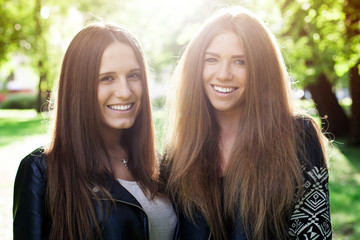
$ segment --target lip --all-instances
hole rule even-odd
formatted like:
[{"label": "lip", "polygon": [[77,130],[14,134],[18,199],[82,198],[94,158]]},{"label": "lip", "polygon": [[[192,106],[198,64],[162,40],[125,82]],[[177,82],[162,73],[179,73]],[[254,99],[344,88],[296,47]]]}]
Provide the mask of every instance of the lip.
[{"label": "lip", "polygon": [[127,112],[131,110],[135,104],[136,103],[128,103],[124,104],[115,104],[107,105],[107,108],[113,111],[120,112]]},{"label": "lip", "polygon": [[223,94],[230,94],[237,90],[238,89],[237,87],[227,86],[223,86],[212,84],[210,84],[212,88],[216,93]]}]

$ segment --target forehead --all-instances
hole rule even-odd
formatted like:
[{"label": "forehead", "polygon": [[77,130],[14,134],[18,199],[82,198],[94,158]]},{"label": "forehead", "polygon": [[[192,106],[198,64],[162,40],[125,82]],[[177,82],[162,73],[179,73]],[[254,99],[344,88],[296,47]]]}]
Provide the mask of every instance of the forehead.
[{"label": "forehead", "polygon": [[127,44],[120,42],[115,42],[113,43],[112,43],[106,47],[101,58],[101,62],[100,69],[104,71],[108,69],[109,68],[139,68],[140,66],[134,51],[132,47]]},{"label": "forehead", "polygon": [[127,57],[132,56],[130,57],[135,57],[135,54],[133,49],[127,44],[120,42],[116,41],[118,42],[114,42],[107,46],[104,51],[102,57],[102,59],[104,59],[112,57]]},{"label": "forehead", "polygon": [[231,31],[221,33],[215,36],[210,42],[210,43],[207,48],[206,51],[231,51],[235,53],[233,54],[243,54],[243,48],[240,39],[237,34]]}]

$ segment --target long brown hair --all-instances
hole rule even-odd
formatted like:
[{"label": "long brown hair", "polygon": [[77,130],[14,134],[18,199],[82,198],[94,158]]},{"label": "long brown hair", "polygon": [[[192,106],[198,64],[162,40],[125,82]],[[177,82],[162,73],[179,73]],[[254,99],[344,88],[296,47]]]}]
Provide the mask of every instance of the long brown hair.
[{"label": "long brown hair", "polygon": [[106,151],[100,130],[100,117],[97,96],[99,69],[102,55],[107,46],[117,41],[127,44],[132,48],[140,65],[143,88],[140,111],[135,122],[131,128],[126,129],[119,140],[127,149],[131,158],[129,168],[135,178],[143,188],[147,188],[153,196],[157,192],[156,181],[158,170],[154,147],[152,116],[147,81],[147,70],[144,54],[138,40],[126,29],[115,25],[94,23],[88,25],[75,36],[66,51],[62,66],[58,88],[58,93],[55,108],[54,129],[52,141],[46,151],[48,171],[47,199],[52,221],[50,232],[50,239],[92,239],[101,237],[101,233],[93,203],[95,195],[93,188],[98,187],[102,193],[111,198],[105,179],[106,174],[111,175],[111,170],[107,169],[101,159]]},{"label": "long brown hair", "polygon": [[[232,219],[241,216],[246,233],[254,239],[267,239],[271,236],[285,240],[287,233],[287,217],[297,195],[301,194],[302,176],[301,165],[297,156],[306,156],[301,133],[303,126],[299,126],[289,98],[290,84],[285,65],[275,39],[263,22],[250,12],[241,8],[229,8],[221,11],[209,19],[187,46],[175,70],[174,79],[177,83],[174,100],[170,98],[171,116],[169,128],[170,134],[166,149],[167,157],[164,164],[168,167],[169,174],[167,190],[188,217],[193,218],[194,210],[199,209],[207,220],[215,239],[226,239],[221,208],[221,190],[224,195],[224,212]],[[238,37],[243,47],[248,77],[246,85],[244,108],[240,117],[239,127],[228,165],[221,186],[219,136],[220,129],[203,88],[202,75],[204,52],[214,37],[225,32],[234,32]],[[319,128],[313,123],[320,137]]]}]

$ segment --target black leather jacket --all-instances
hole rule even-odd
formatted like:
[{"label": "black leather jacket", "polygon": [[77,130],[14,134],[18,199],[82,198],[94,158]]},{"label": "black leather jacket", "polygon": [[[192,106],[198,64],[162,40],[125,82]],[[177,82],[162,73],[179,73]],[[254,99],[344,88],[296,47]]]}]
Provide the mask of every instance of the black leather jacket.
[{"label": "black leather jacket", "polygon": [[[43,150],[37,149],[22,160],[19,167],[15,180],[14,193],[13,218],[13,228],[14,240],[32,240],[48,239],[49,231],[51,224],[51,219],[46,209],[45,196],[47,177],[47,166],[44,157]],[[105,219],[104,218],[105,213],[100,210],[98,203],[94,201],[95,208],[97,212],[99,224],[102,229],[102,239],[111,240],[111,239],[124,240],[149,240],[149,226],[148,217],[137,200],[122,186],[115,180],[111,177],[107,177],[111,187],[110,192],[112,196],[115,200],[115,204],[111,204]],[[112,201],[108,199],[101,199],[99,202],[108,203]]]}]

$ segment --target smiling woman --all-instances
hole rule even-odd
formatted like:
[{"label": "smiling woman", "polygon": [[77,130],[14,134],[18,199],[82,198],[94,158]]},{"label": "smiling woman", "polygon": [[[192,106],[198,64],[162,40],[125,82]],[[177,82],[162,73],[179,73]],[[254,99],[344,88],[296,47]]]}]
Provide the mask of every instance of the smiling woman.
[{"label": "smiling woman", "polygon": [[180,239],[192,240],[209,239],[245,240],[290,239],[331,239],[332,234],[330,214],[327,163],[325,148],[326,141],[314,119],[305,114],[300,114],[293,107],[290,100],[290,82],[283,59],[275,38],[261,19],[253,13],[243,8],[236,7],[221,10],[208,19],[189,43],[179,61],[174,74],[175,88],[174,102],[170,102],[171,118],[168,141],[165,147],[165,155],[162,162],[161,173],[165,190],[174,201],[179,210],[179,231]]},{"label": "smiling woman", "polygon": [[36,149],[21,161],[14,184],[13,225],[14,239],[105,239],[130,239],[139,240],[172,239],[177,220],[171,202],[157,191],[158,164],[155,158],[154,139],[151,109],[147,79],[147,69],[143,51],[137,38],[125,28],[117,25],[100,24],[91,24],[80,31],[71,42],[64,57],[59,83],[55,110],[54,126],[51,143],[42,148]]}]

